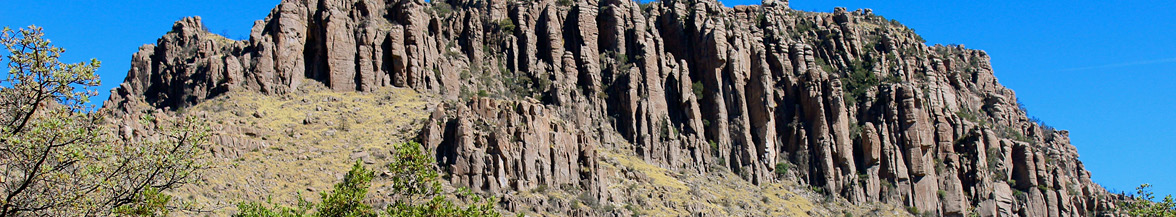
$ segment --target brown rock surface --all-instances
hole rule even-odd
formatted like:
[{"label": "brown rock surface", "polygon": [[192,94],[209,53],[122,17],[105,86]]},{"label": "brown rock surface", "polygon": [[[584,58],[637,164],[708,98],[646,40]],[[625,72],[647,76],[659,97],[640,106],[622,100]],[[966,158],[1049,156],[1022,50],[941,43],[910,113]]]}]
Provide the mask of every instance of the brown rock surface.
[{"label": "brown rock surface", "polygon": [[[597,215],[606,211],[573,209],[571,203],[529,199],[520,193],[550,188],[583,193],[583,198],[604,204],[621,204],[639,197],[610,189],[616,178],[651,179],[632,172],[611,173],[601,165],[601,150],[632,152],[643,162],[671,173],[712,174],[726,170],[758,186],[793,181],[846,201],[898,204],[936,215],[1029,216],[1100,215],[1113,205],[1083,169],[1065,131],[1048,131],[1029,120],[1016,103],[1015,93],[997,83],[986,52],[955,46],[927,46],[911,29],[861,10],[836,9],[833,14],[789,10],[787,1],[764,1],[763,6],[726,7],[713,0],[688,1],[668,0],[643,5],[630,1],[443,1],[375,1],[371,0],[325,1],[284,0],[266,20],[257,22],[248,41],[234,41],[206,32],[198,18],[184,18],[155,44],[141,47],[123,84],[114,91],[107,107],[131,112],[139,101],[156,108],[182,109],[235,90],[277,95],[292,93],[316,81],[335,91],[371,91],[387,86],[410,88],[435,97],[432,115],[418,139],[436,153],[452,184],[503,196],[508,210],[524,207],[549,207],[541,211],[563,215]],[[217,141],[244,146],[260,146],[229,137],[216,137]],[[687,208],[699,215],[725,213],[701,208]]]}]

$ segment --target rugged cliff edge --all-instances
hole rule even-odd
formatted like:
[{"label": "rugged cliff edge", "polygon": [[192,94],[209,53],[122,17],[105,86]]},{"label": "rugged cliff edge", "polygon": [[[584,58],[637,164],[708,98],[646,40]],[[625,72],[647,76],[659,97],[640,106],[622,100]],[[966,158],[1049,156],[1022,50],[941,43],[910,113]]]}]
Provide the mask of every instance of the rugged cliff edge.
[{"label": "rugged cliff edge", "polygon": [[235,41],[207,32],[198,18],[183,18],[155,45],[141,46],[125,81],[104,105],[122,111],[187,108],[236,90],[274,95],[295,93],[315,81],[334,91],[370,92],[383,87],[410,88],[436,98],[418,140],[436,153],[452,184],[502,196],[505,210],[527,209],[567,215],[606,215],[607,209],[580,209],[520,195],[537,189],[558,188],[600,203],[657,204],[678,209],[680,215],[718,215],[704,207],[671,201],[666,195],[634,195],[619,179],[656,180],[602,165],[602,150],[632,151],[641,161],[675,173],[704,175],[725,169],[758,186],[793,181],[852,203],[869,202],[900,204],[923,213],[951,216],[1107,216],[1114,205],[1113,196],[1091,181],[1066,133],[1031,121],[1017,102],[1015,93],[996,82],[986,52],[955,46],[928,46],[910,29],[865,10],[818,13],[789,10],[787,1],[765,0],[761,6],[726,7],[713,0],[684,1],[668,0],[646,4],[625,0],[443,1],[285,0],[263,21],[256,22],[249,40]]}]

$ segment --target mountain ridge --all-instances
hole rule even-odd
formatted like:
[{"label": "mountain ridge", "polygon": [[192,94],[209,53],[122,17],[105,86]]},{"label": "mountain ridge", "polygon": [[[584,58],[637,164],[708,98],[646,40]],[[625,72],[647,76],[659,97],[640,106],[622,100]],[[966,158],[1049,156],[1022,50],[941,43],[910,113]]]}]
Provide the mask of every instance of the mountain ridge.
[{"label": "mountain ridge", "polygon": [[[509,195],[546,186],[563,186],[583,192],[596,201],[632,204],[638,200],[615,188],[614,171],[600,168],[600,149],[631,150],[645,162],[672,171],[701,174],[728,169],[751,183],[764,184],[792,180],[849,201],[894,203],[936,215],[1027,216],[1085,216],[1113,214],[1113,196],[1091,181],[1065,131],[1057,131],[1028,119],[1012,91],[997,83],[986,53],[957,46],[927,46],[913,30],[864,10],[835,9],[832,14],[789,10],[787,1],[764,1],[762,5],[726,7],[715,1],[667,1],[645,4],[628,1],[444,1],[445,5],[420,1],[293,1],[283,1],[265,20],[256,22],[249,41],[233,41],[207,32],[198,18],[184,18],[156,44],[139,48],[125,82],[113,91],[105,106],[115,110],[182,109],[236,90],[277,95],[295,93],[308,82],[321,82],[330,90],[367,92],[386,86],[412,89],[439,97],[417,140],[437,154],[438,164],[451,175],[450,183],[505,197],[503,203],[539,207],[544,203]],[[546,211],[571,215],[603,214],[560,207]],[[678,205],[693,214],[720,215]]]}]

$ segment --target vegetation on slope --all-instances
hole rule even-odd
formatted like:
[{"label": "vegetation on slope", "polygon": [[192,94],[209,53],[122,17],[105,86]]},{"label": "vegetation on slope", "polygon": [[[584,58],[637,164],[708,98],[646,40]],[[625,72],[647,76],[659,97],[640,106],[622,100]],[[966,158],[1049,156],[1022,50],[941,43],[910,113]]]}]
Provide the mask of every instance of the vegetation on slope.
[{"label": "vegetation on slope", "polygon": [[[391,162],[387,165],[392,181],[392,192],[390,197],[396,198],[396,202],[382,212],[376,211],[375,205],[364,203],[374,172],[364,167],[362,163],[357,161],[341,183],[337,183],[331,192],[321,192],[321,204],[316,204],[300,198],[298,205],[293,207],[255,202],[243,203],[239,205],[240,213],[233,216],[252,217],[324,216],[389,216],[398,217],[421,216],[501,216],[494,208],[495,198],[484,199],[463,188],[455,191],[444,191],[434,164],[435,160],[423,151],[421,145],[414,142],[395,144]],[[472,202],[466,206],[458,205],[449,195],[455,195]]]},{"label": "vegetation on slope", "polygon": [[[189,201],[214,213],[226,215],[233,213],[238,202],[272,199],[276,203],[298,203],[292,195],[302,193],[317,194],[331,189],[333,184],[344,177],[351,165],[358,160],[369,166],[388,163],[392,144],[407,142],[417,133],[426,114],[427,101],[412,89],[384,88],[369,92],[336,92],[327,90],[318,83],[301,86],[298,93],[275,95],[269,95],[245,91],[230,92],[182,111],[210,120],[217,143],[213,144],[214,157],[200,183],[176,189],[175,194],[180,200]],[[372,181],[373,192],[381,194],[388,180],[377,179]]]}]

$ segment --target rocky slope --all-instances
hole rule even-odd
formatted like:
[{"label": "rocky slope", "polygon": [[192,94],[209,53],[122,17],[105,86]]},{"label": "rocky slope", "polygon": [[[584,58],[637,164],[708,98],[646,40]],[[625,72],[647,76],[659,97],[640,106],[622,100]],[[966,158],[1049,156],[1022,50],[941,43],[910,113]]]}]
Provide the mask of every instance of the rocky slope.
[{"label": "rocky slope", "polygon": [[537,199],[524,193],[550,188],[578,194],[584,205],[631,204],[671,208],[663,215],[718,215],[734,213],[697,204],[716,204],[718,199],[691,192],[677,202],[665,192],[638,194],[624,183],[655,186],[655,180],[612,167],[607,152],[624,152],[679,178],[730,174],[757,186],[794,182],[848,203],[900,204],[915,213],[949,216],[1108,216],[1114,205],[1112,196],[1091,181],[1066,133],[1028,119],[1013,92],[996,82],[986,52],[955,46],[927,46],[913,30],[865,10],[817,13],[789,10],[787,1],[765,0],[761,6],[726,7],[713,0],[667,0],[645,4],[624,0],[553,1],[453,0],[444,1],[284,0],[265,20],[256,22],[249,40],[233,41],[207,32],[197,18],[184,18],[155,45],[140,47],[127,78],[105,105],[116,110],[133,111],[145,107],[178,110],[239,90],[274,95],[291,94],[320,82],[331,90],[369,92],[385,87],[410,88],[436,98],[418,139],[436,154],[452,183],[502,197],[505,210],[592,216],[626,211],[580,207]]}]

